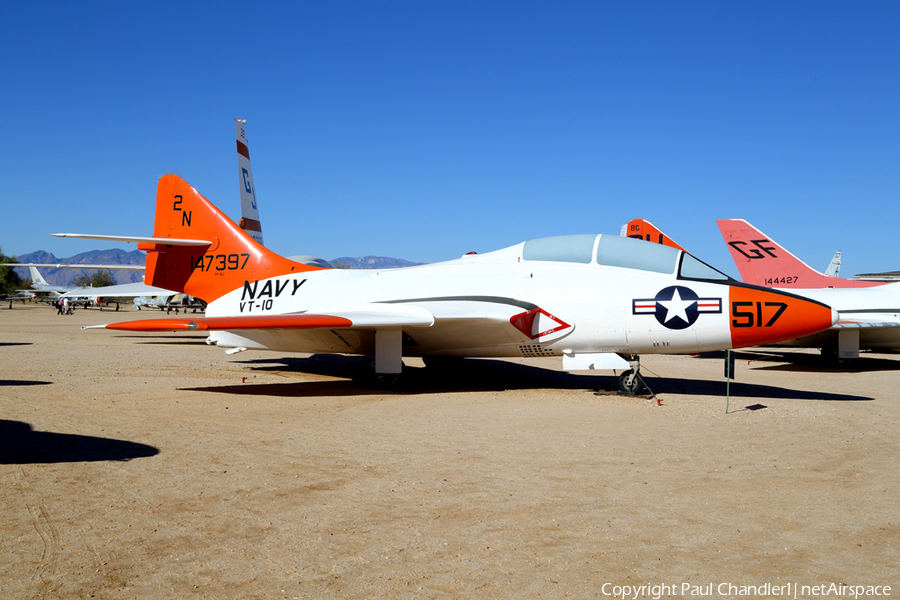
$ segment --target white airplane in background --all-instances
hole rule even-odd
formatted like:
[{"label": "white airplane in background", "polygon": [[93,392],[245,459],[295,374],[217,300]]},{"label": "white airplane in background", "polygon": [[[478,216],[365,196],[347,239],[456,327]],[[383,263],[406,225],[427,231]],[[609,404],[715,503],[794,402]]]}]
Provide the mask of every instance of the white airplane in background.
[{"label": "white airplane in background", "polygon": [[134,298],[133,303],[134,307],[141,311],[141,307],[156,308],[164,309],[169,300],[173,296],[139,296]]},{"label": "white airplane in background", "polygon": [[95,304],[102,304],[113,299],[136,298],[144,296],[151,297],[171,296],[176,293],[163,288],[147,285],[143,283],[129,283],[98,287],[89,287],[73,288],[61,296],[67,298],[81,300],[87,300]]},{"label": "white airplane in background", "polygon": [[64,264],[9,263],[15,266],[28,266],[31,275],[33,290],[21,290],[25,292],[48,293],[57,298],[65,297],[71,299],[85,300],[99,305],[107,298],[132,298],[140,296],[172,295],[176,292],[140,283],[132,283],[98,287],[84,287],[52,285],[47,283],[37,270],[37,266],[60,268],[76,268],[86,270],[92,269],[99,270],[144,270],[145,266],[131,265],[99,265]]},{"label": "white airplane in background", "polygon": [[824,274],[829,277],[839,277],[840,268],[842,264],[841,257],[841,252],[842,251],[838,250],[833,257],[828,266]]},{"label": "white airplane in background", "polygon": [[402,355],[429,357],[561,357],[565,370],[628,369],[620,378],[620,388],[629,393],[641,392],[645,387],[638,370],[640,353],[681,353],[752,346],[810,334],[832,326],[838,314],[822,302],[737,282],[684,252],[610,235],[573,235],[532,240],[505,249],[434,264],[387,270],[344,270],[320,268],[291,261],[262,247],[179,176],[167,175],[159,180],[153,237],[133,238],[147,254],[147,279],[153,284],[197,296],[208,302],[206,317],[144,320],[97,326],[126,331],[210,330],[209,342],[236,351],[250,349],[375,355],[375,372],[383,379],[394,379],[402,370]]},{"label": "white airplane in background", "polygon": [[[744,220],[730,219],[717,222],[743,280],[747,283],[788,290],[834,307],[840,315],[840,321],[825,331],[782,341],[778,345],[821,349],[823,356],[844,359],[858,358],[860,349],[900,349],[900,283],[890,283],[842,279],[815,271]],[[668,245],[675,245],[673,241],[647,221],[637,218],[624,226],[623,230],[639,232],[653,241]]]},{"label": "white airplane in background", "polygon": [[125,266],[111,265],[56,264],[30,263],[4,263],[4,266],[19,267],[28,267],[32,284],[32,289],[17,290],[17,294],[28,294],[33,295],[42,294],[46,294],[55,298],[64,296],[70,291],[77,288],[70,286],[48,284],[36,267],[65,268],[76,268],[85,270],[94,269],[107,270],[111,269],[134,270],[144,270],[144,266],[130,265]]},{"label": "white airplane in background", "polygon": [[[38,270],[34,263],[8,263],[7,266],[15,266],[28,267],[32,283],[32,288],[27,290],[17,290],[17,293],[45,294],[57,298],[64,294],[73,287],[48,284]],[[49,265],[38,265],[41,266],[51,266]]]}]

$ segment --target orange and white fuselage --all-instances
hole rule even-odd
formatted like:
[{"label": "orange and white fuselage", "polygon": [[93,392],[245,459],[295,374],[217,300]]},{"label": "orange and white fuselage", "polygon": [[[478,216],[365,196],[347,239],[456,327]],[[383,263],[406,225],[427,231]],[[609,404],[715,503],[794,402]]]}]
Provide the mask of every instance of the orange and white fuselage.
[{"label": "orange and white fuselage", "polygon": [[682,251],[613,235],[576,235],[534,240],[497,251],[429,265],[376,271],[324,269],[296,263],[265,250],[182,179],[170,174],[159,181],[154,238],[146,238],[139,247],[148,251],[147,272],[151,284],[181,291],[208,301],[206,316],[112,324],[108,328],[147,331],[196,329],[211,331],[210,341],[224,347],[285,351],[375,354],[378,373],[399,373],[402,356],[562,356],[568,369],[620,367],[625,361],[618,356],[651,353],[686,353],[751,346],[810,334],[832,326],[838,316],[829,306],[796,295],[740,284]]},{"label": "orange and white fuselage", "polygon": [[[684,353],[754,345],[765,339],[796,337],[808,328],[828,328],[834,320],[829,307],[794,296],[732,284],[679,278],[677,271],[683,253],[665,251],[672,271],[664,273],[598,263],[596,248],[608,242],[642,251],[646,246],[614,235],[550,237],[559,244],[580,243],[589,262],[579,263],[557,260],[530,260],[522,257],[530,242],[493,252],[430,265],[377,271],[319,270],[247,283],[207,305],[207,317],[244,317],[302,314],[347,315],[352,320],[353,313],[384,314],[386,327],[394,317],[405,332],[403,355],[421,356],[568,356],[587,353]],[[323,328],[309,329],[268,329],[212,332],[211,340],[222,346],[313,352],[375,353],[371,331]]]}]

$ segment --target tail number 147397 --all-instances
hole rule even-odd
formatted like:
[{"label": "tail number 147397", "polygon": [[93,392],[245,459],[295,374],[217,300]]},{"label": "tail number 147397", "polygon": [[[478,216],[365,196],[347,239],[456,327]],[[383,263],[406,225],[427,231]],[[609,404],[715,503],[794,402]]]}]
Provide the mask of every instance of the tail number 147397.
[{"label": "tail number 147397", "polygon": [[779,318],[783,314],[787,307],[787,303],[781,302],[765,302],[735,301],[731,303],[732,326],[736,328],[765,327],[771,327]]},{"label": "tail number 147397", "polygon": [[191,270],[207,271],[214,270],[218,271],[231,270],[239,270],[244,268],[250,256],[249,252],[248,253],[236,254],[203,255],[197,258],[196,263],[191,258]]}]

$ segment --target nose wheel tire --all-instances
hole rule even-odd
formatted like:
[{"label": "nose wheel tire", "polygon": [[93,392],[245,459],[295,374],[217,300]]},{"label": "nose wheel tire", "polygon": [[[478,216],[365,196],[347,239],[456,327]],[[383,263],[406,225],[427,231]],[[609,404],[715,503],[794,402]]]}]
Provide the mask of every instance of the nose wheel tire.
[{"label": "nose wheel tire", "polygon": [[623,372],[619,377],[619,394],[633,396],[646,394],[649,390],[640,374],[631,370]]},{"label": "nose wheel tire", "polygon": [[393,387],[397,385],[400,378],[400,373],[376,373],[376,378],[379,384],[384,387]]}]

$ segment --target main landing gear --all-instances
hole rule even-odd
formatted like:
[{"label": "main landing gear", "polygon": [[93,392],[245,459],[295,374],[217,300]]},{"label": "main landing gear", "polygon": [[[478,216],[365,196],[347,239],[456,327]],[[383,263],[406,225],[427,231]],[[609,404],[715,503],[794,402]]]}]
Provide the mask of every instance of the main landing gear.
[{"label": "main landing gear", "polygon": [[629,355],[624,357],[628,362],[631,369],[623,373],[619,377],[618,383],[620,395],[635,396],[647,394],[649,390],[640,374],[640,361],[638,355]]},{"label": "main landing gear", "polygon": [[387,386],[394,386],[399,379],[402,369],[402,329],[377,329],[375,333],[375,374],[379,384]]}]

